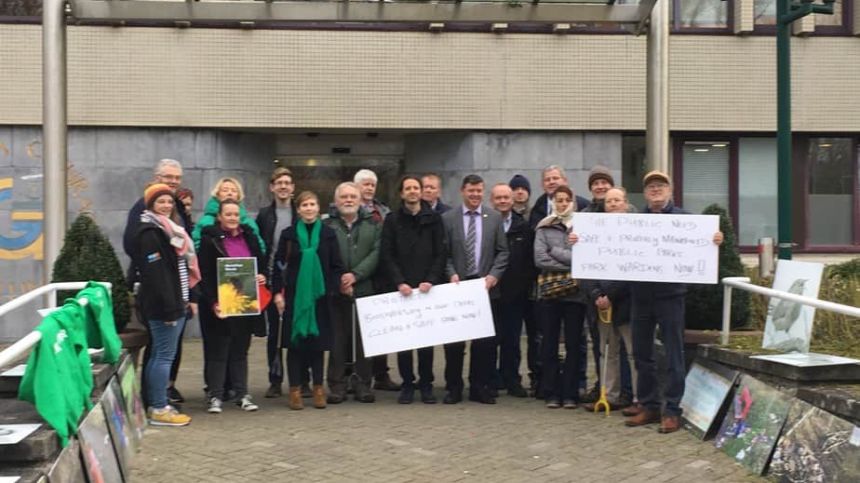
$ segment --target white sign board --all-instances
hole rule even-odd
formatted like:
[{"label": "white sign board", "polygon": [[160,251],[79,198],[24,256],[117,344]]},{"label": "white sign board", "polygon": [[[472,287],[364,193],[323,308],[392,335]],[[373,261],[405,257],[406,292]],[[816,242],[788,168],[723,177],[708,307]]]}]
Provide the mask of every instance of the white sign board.
[{"label": "white sign board", "polygon": [[484,279],[476,279],[453,284],[436,285],[426,294],[415,290],[407,298],[396,292],[360,298],[356,300],[359,324],[365,355],[368,357],[425,347],[494,336],[495,332],[489,298]]},{"label": "white sign board", "polygon": [[714,234],[719,230],[719,217],[714,215],[628,214],[616,213],[573,213],[573,231],[580,239],[572,247],[571,277],[583,279],[670,282],[712,284],[718,283],[719,247],[713,243]]},{"label": "white sign board", "polygon": [[[762,347],[787,352],[809,352],[815,312],[815,308],[797,302],[771,297],[769,303]],[[779,260],[772,286],[773,289],[813,298],[818,298],[824,265],[820,263]]]},{"label": "white sign board", "polygon": [[758,355],[750,356],[750,358],[775,362],[798,367],[814,367],[838,365],[853,364],[860,364],[860,360],[831,355],[814,353],[789,353],[787,354]]}]

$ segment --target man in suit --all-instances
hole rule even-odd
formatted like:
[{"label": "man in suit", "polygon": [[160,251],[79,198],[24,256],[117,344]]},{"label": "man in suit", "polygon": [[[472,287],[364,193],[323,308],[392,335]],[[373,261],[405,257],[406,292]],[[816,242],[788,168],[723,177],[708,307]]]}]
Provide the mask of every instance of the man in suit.
[{"label": "man in suit", "polygon": [[422,187],[422,200],[430,204],[432,210],[439,214],[443,214],[451,208],[440,200],[441,186],[441,178],[436,173],[427,173],[421,177]]},{"label": "man in suit", "polygon": [[[542,170],[542,185],[545,193],[537,199],[531,211],[529,218],[529,226],[534,230],[539,222],[552,212],[552,198],[557,188],[562,185],[568,186],[568,180],[564,170],[561,166],[555,165],[549,165]],[[589,200],[577,195],[576,198],[577,207],[576,211],[581,211],[590,204]]]},{"label": "man in suit", "polygon": [[[484,183],[480,176],[472,174],[465,177],[461,185],[462,205],[452,209],[442,215],[448,246],[448,260],[445,272],[451,283],[484,277],[486,289],[490,292],[491,304],[495,319],[500,293],[498,284],[508,264],[508,249],[506,236],[501,215],[490,207],[483,205]],[[495,347],[495,337],[472,340],[470,354],[470,400],[488,404],[496,404],[490,387],[493,371],[493,351]],[[447,392],[443,402],[447,404],[455,404],[462,401],[465,342],[445,344],[446,367],[445,372]]]}]

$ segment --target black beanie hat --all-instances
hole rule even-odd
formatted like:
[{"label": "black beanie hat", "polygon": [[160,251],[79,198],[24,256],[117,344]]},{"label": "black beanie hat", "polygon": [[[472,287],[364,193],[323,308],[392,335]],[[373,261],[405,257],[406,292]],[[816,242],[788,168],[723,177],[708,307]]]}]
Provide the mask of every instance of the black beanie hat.
[{"label": "black beanie hat", "polygon": [[527,178],[519,174],[515,174],[508,184],[512,190],[518,188],[522,188],[526,189],[531,194],[530,183]]}]

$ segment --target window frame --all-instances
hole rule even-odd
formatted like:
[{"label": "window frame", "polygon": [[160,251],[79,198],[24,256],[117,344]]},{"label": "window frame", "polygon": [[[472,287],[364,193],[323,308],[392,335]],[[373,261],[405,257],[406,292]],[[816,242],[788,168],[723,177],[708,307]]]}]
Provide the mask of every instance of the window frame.
[{"label": "window frame", "polygon": [[[853,20],[854,0],[842,0],[842,25],[838,26],[818,26],[817,24],[812,32],[804,33],[803,36],[816,36],[821,37],[844,36],[854,36],[853,31]],[[777,25],[762,25],[754,24],[753,31],[748,34],[759,36],[772,36],[776,34],[777,30]]]},{"label": "window frame", "polygon": [[681,0],[672,0],[672,16],[670,24],[671,34],[704,35],[735,35],[734,30],[734,4],[735,0],[722,0],[726,3],[727,9],[727,23],[726,27],[683,27],[681,24],[680,13],[681,15]]},{"label": "window frame", "polygon": [[[792,238],[798,242],[793,251],[797,253],[860,253],[860,133],[852,132],[794,132],[792,143],[793,173],[792,188]],[[853,157],[853,185],[854,189],[851,218],[853,222],[853,244],[825,245],[810,243],[808,222],[810,213],[809,191],[810,167],[807,157],[809,144],[813,138],[851,138]],[[776,132],[717,132],[709,131],[699,132],[672,132],[672,162],[673,198],[678,205],[683,207],[683,147],[685,142],[694,141],[729,141],[729,205],[727,209],[735,228],[735,236],[739,237],[739,144],[741,138],[761,137],[775,139]],[[757,245],[738,245],[740,253],[757,253]]]}]

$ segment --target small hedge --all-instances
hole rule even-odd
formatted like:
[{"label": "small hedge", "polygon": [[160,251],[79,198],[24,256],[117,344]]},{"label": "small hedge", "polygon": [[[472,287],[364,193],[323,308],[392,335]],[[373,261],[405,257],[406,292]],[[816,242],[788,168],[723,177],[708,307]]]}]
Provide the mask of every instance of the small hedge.
[{"label": "small hedge", "polygon": [[[720,330],[722,325],[723,285],[719,283],[714,285],[688,284],[688,294],[686,300],[686,328],[690,329],[711,330]],[[732,222],[726,210],[716,204],[712,204],[704,209],[702,214],[720,215],[720,230],[724,236],[724,240],[719,250],[719,264],[718,279],[721,280],[725,277],[744,276],[745,272],[736,243],[735,232]],[[746,325],[749,314],[750,294],[745,291],[735,290],[732,297],[731,326],[734,328]]]},{"label": "small hedge", "polygon": [[[109,241],[88,214],[80,214],[66,233],[63,247],[53,267],[52,282],[92,281],[106,281],[112,284],[111,291],[115,323],[118,333],[126,326],[130,317],[129,293],[123,271],[113,248]],[[75,295],[75,292],[58,292],[58,303]]]}]

